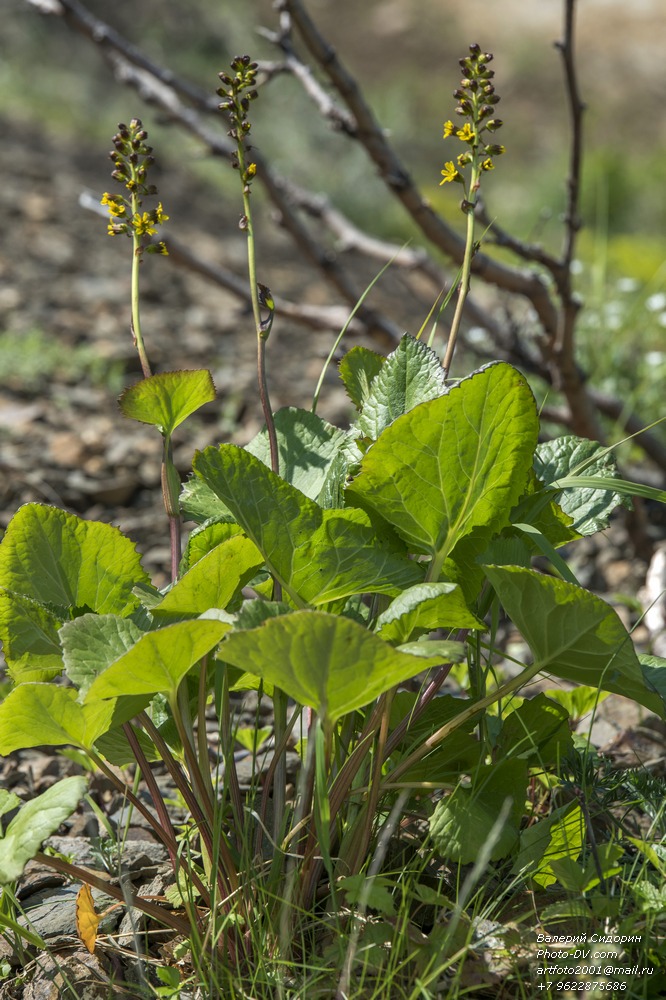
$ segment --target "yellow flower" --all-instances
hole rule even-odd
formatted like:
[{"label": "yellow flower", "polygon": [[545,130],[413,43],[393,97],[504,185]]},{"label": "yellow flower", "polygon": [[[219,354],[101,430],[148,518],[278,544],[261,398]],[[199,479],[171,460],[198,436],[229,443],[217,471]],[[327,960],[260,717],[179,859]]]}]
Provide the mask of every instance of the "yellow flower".
[{"label": "yellow flower", "polygon": [[465,123],[464,126],[456,131],[456,135],[462,142],[473,142],[476,138],[476,134],[469,123]]},{"label": "yellow flower", "polygon": [[107,207],[110,214],[114,217],[123,217],[126,213],[126,206],[121,196],[117,195],[111,195],[106,191],[101,201],[101,204]]},{"label": "yellow flower", "polygon": [[457,181],[462,179],[461,175],[452,161],[445,162],[445,167],[441,172],[443,178],[440,182],[440,186],[447,182]]},{"label": "yellow flower", "polygon": [[447,138],[454,134],[456,130],[453,121],[448,120],[444,123],[443,130],[443,138]]},{"label": "yellow flower", "polygon": [[157,229],[151,213],[148,212],[136,213],[130,222],[138,235],[152,235],[156,233]]},{"label": "yellow flower", "polygon": [[489,171],[495,169],[494,164],[490,158],[486,158],[481,165],[481,169],[484,171]]},{"label": "yellow flower", "polygon": [[159,202],[157,207],[154,211],[154,220],[157,225],[169,220],[169,216],[164,212],[163,207],[161,202]]}]

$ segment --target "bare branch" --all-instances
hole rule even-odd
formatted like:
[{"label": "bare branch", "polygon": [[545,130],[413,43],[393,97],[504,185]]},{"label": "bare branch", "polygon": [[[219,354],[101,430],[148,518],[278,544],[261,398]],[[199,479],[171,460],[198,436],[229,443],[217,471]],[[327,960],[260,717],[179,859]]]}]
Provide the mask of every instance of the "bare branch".
[{"label": "bare branch", "polygon": [[575,64],[574,30],[575,24],[575,0],[565,0],[564,38],[557,45],[563,59],[566,91],[571,121],[570,167],[567,182],[568,196],[565,220],[565,239],[561,270],[554,274],[561,303],[557,336],[551,343],[554,385],[564,393],[572,414],[574,427],[577,433],[602,441],[604,437],[597,411],[575,359],[574,335],[577,318],[583,304],[573,290],[571,269],[577,233],[581,225],[578,213],[582,151],[582,116],[584,108],[579,93]]}]

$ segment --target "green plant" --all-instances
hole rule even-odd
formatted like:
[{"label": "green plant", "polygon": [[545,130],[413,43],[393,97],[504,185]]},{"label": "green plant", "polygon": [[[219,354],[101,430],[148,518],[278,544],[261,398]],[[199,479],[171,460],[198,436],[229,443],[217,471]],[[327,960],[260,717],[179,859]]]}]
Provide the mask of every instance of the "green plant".
[{"label": "green plant", "polygon": [[[470,944],[479,883],[492,869],[508,894],[516,879],[589,891],[616,876],[616,845],[594,840],[591,862],[584,854],[591,833],[584,807],[576,800],[556,803],[554,778],[574,751],[567,708],[544,695],[523,701],[515,695],[540,672],[630,697],[663,717],[666,713],[664,661],[639,658],[615,610],[578,585],[557,549],[604,528],[613,509],[642,488],[618,478],[610,449],[572,435],[541,444],[536,403],[525,377],[509,364],[496,361],[451,384],[432,348],[407,334],[387,358],[356,346],[340,362],[340,375],[357,415],[350,430],[336,428],[311,411],[290,408],[269,412],[264,352],[275,309],[269,290],[257,283],[250,189],[256,166],[246,158],[255,65],[241,56],[222,77],[222,109],[229,115],[242,187],[261,394],[267,427],[244,449],[226,443],[194,454],[194,475],[182,490],[170,455],[173,432],[215,393],[208,371],[151,372],[139,322],[139,263],[165,213],[143,208],[152,153],[137,118],[115,136],[114,173],[129,195],[105,195],[112,233],[132,237],[132,326],[145,377],[120,397],[124,415],[156,426],[163,439],[163,498],[170,529],[173,581],[163,592],[153,588],[133,546],[117,529],[34,503],[17,511],[0,546],[0,631],[13,687],[0,706],[0,751],[43,745],[74,747],[108,778],[144,816],[170,856],[174,875],[169,907],[122,891],[63,859],[39,855],[42,862],[128,902],[186,939],[195,978],[212,989],[294,997],[303,987],[346,994],[353,979],[363,983],[361,996],[379,996],[387,971],[404,996],[417,997],[454,968]],[[86,782],[68,778],[19,812],[0,841],[0,882],[14,883],[28,858],[76,805]],[[253,757],[250,792],[242,791],[234,755],[237,734],[231,696],[254,689],[273,701],[273,757],[265,757],[266,741],[238,739]],[[500,611],[509,617],[530,647],[532,660],[503,678],[495,635]],[[176,830],[150,765],[161,759],[190,813],[185,829]],[[428,864],[456,868],[461,885],[453,903],[439,876],[429,885]],[[219,767],[211,772],[206,717],[212,707],[218,720]],[[424,904],[451,917],[444,923],[430,917],[411,941],[412,910]],[[468,227],[459,301],[464,302],[475,245],[473,221]],[[468,221],[481,167],[476,139],[471,148]],[[472,48],[468,79],[486,78],[489,57]],[[464,697],[440,693],[456,664],[465,681]],[[301,757],[297,779],[290,785],[286,764],[292,746]],[[41,819],[16,855],[16,838],[37,811]],[[155,995],[173,995],[175,975],[163,970]],[[198,523],[181,554],[181,515]],[[135,792],[139,775],[152,798],[154,813]],[[550,560],[550,576],[531,568],[536,553]],[[474,105],[472,123],[489,127],[488,114]],[[126,781],[110,765],[138,769]]]}]

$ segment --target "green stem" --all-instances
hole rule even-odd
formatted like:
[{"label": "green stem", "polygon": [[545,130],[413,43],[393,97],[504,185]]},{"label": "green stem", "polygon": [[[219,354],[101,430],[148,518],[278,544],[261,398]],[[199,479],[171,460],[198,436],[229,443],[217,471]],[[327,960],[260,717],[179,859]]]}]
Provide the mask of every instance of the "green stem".
[{"label": "green stem", "polygon": [[465,302],[469,291],[472,259],[474,254],[474,236],[476,191],[478,190],[479,176],[479,170],[475,162],[472,166],[470,181],[470,193],[475,199],[466,210],[467,220],[466,242],[462,266],[462,271],[456,307],[449,334],[446,351],[442,365],[445,377],[447,379],[452,362],[462,318]]},{"label": "green stem", "polygon": [[[265,347],[270,331],[270,325],[265,330],[262,320],[259,288],[257,283],[256,260],[256,246],[249,184],[243,182],[243,208],[245,224],[245,230],[247,234],[248,270],[252,308],[257,339],[257,369],[260,398],[269,440],[272,472],[279,474],[279,456],[275,426],[271,407],[265,368]],[[246,169],[245,149],[241,138],[237,144],[238,164],[241,178],[245,177]]]},{"label": "green stem", "polygon": [[[137,350],[144,378],[149,378],[152,373],[142,335],[141,328],[139,302],[139,271],[142,255],[141,237],[136,233],[132,233],[133,254],[131,276],[131,329],[133,341]],[[138,195],[134,191],[131,196],[132,206],[132,215],[138,213],[140,206]]]},{"label": "green stem", "polygon": [[287,727],[287,721],[288,701],[287,696],[283,691],[276,687],[274,691],[273,703],[274,717],[274,755],[278,754],[273,785],[273,838],[276,843],[280,842],[284,833],[287,776],[286,763],[286,746],[284,740]]},{"label": "green stem", "polygon": [[163,441],[163,451],[161,473],[161,481],[164,507],[169,521],[170,534],[171,574],[172,583],[176,582],[179,576],[181,552],[181,520],[179,502],[180,478],[173,461],[173,454],[172,443],[170,435],[165,435]]}]

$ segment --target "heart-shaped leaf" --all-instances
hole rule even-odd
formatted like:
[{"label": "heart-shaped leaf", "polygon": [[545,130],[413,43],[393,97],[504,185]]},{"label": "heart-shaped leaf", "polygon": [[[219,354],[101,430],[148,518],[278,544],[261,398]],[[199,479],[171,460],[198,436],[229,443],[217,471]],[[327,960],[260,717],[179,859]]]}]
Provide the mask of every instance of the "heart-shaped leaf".
[{"label": "heart-shaped leaf", "polygon": [[389,355],[373,380],[367,393],[357,425],[360,434],[374,440],[399,416],[406,413],[419,404],[438,397],[444,393],[446,384],[440,359],[426,344],[406,334],[401,340],[397,348]]},{"label": "heart-shaped leaf", "polygon": [[346,353],[339,365],[339,373],[349,397],[357,409],[361,410],[368,398],[372,384],[386,362],[386,357],[361,346],[356,346]]},{"label": "heart-shaped leaf", "polygon": [[572,474],[583,465],[585,476],[608,478],[608,489],[579,487],[563,490],[558,499],[559,505],[573,520],[573,528],[582,535],[590,535],[606,528],[612,511],[621,503],[631,508],[631,502],[620,493],[613,490],[612,480],[618,476],[615,458],[607,449],[597,442],[571,435],[566,435],[538,444],[535,455],[535,469],[539,478],[545,487]]},{"label": "heart-shaped leaf", "polygon": [[114,615],[104,615],[86,614],[63,625],[59,633],[62,644],[65,672],[72,682],[79,690],[79,701],[84,697],[95,678],[113,662],[127,652],[136,643],[143,633],[132,620]]},{"label": "heart-shaped leaf", "polygon": [[215,399],[215,388],[209,370],[182,370],[157,374],[143,380],[125,390],[119,400],[120,407],[125,416],[156,426],[167,437],[171,435],[174,429],[190,415],[205,404]]},{"label": "heart-shaped leaf", "polygon": [[15,682],[36,681],[47,681],[58,675],[62,670],[63,665],[62,652],[58,637],[60,619],[40,603],[23,595],[0,590],[0,635],[3,645],[3,651],[10,675]]},{"label": "heart-shaped leaf", "polygon": [[11,520],[0,546],[0,586],[11,592],[24,595],[46,606],[80,613],[82,609],[102,613],[126,614],[138,604],[131,592],[136,583],[149,583],[149,577],[142,568],[134,544],[115,527],[99,522],[87,521],[57,508],[34,503],[22,506]]},{"label": "heart-shaped leaf", "polygon": [[263,557],[253,542],[242,535],[235,535],[217,546],[198,560],[195,564],[169,591],[161,602],[152,608],[152,613],[157,621],[170,617],[186,618],[198,615],[212,608],[225,608],[236,592],[250,580],[264,563]]},{"label": "heart-shaped leaf", "polygon": [[393,526],[413,551],[431,555],[440,566],[461,539],[475,531],[477,546],[500,530],[508,521],[509,511],[523,493],[531,467],[539,426],[534,398],[523,376],[507,364],[493,363],[460,383],[445,395],[421,404],[393,422],[363,457],[360,474],[346,491],[351,502],[379,514]]},{"label": "heart-shaped leaf", "polygon": [[418,584],[403,591],[378,618],[376,631],[384,640],[395,643],[401,643],[437,628],[460,628],[485,629],[485,624],[469,611],[459,587],[454,583],[439,582]]},{"label": "heart-shaped leaf", "polygon": [[510,808],[505,822],[490,852],[490,860],[498,860],[508,855],[518,839],[520,822],[523,814],[527,783],[527,764],[519,760],[506,760],[495,764],[482,766],[475,770],[471,787],[458,786],[450,795],[438,802],[430,821],[430,832],[436,847],[443,857],[464,865],[476,861],[484,849],[506,800],[510,800]]},{"label": "heart-shaped leaf", "polygon": [[219,658],[265,679],[281,689],[301,704],[310,706],[323,718],[332,723],[345,714],[363,706],[402,681],[441,662],[441,657],[423,658],[401,653],[352,620],[318,611],[298,611],[291,614],[268,619],[258,628],[229,634],[220,649]]}]

